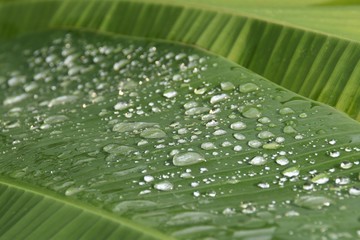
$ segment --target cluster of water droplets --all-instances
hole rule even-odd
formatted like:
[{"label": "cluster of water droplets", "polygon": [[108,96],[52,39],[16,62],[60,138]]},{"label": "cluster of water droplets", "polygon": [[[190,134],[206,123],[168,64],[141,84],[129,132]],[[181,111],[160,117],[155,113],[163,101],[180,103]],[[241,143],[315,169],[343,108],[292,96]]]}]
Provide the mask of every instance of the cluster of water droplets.
[{"label": "cluster of water droplets", "polygon": [[[322,209],[336,203],[335,198],[347,198],[360,195],[359,180],[359,133],[350,139],[336,136],[342,128],[322,127],[316,116],[323,116],[331,111],[301,99],[270,84],[245,70],[233,68],[217,59],[188,48],[119,39],[99,39],[91,35],[59,32],[48,38],[46,43],[34,49],[29,47],[21,52],[24,69],[5,69],[0,72],[0,87],[7,92],[2,97],[2,133],[5,137],[3,155],[14,158],[13,162],[1,161],[1,173],[36,183],[69,196],[75,197],[149,225],[164,227],[175,236],[187,239],[207,236],[211,233],[218,236],[239,238],[254,234],[251,229],[258,225],[264,235],[275,232],[275,211],[282,208],[288,209],[282,217],[296,217],[300,215],[292,206],[308,209]],[[294,198],[279,197],[270,202],[253,200],[254,196],[272,191],[285,192],[290,188]],[[241,219],[241,230],[234,226],[225,230],[222,225],[230,224],[231,219]],[[223,208],[222,198],[236,204]],[[30,152],[32,156],[26,158],[23,154]],[[323,194],[325,190],[335,194]]]}]

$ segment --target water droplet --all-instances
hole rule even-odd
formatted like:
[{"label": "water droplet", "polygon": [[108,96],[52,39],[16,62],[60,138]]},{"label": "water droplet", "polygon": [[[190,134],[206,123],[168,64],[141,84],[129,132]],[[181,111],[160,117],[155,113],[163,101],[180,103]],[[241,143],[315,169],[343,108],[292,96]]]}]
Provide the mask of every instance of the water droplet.
[{"label": "water droplet", "polygon": [[146,175],[145,177],[144,175],[144,181],[148,183],[154,181],[154,177],[150,175]]},{"label": "water droplet", "polygon": [[340,156],[340,152],[338,151],[331,151],[330,153],[329,151],[329,156],[333,158],[336,158]]},{"label": "water droplet", "polygon": [[255,91],[257,91],[259,88],[256,84],[252,83],[247,83],[240,85],[239,89],[241,93],[247,93]]},{"label": "water droplet", "polygon": [[351,187],[349,190],[349,194],[355,196],[360,196],[360,188],[358,187]]},{"label": "water droplet", "polygon": [[136,151],[136,149],[132,147],[120,145],[114,144],[109,144],[105,146],[104,145],[103,149],[105,152],[113,154],[129,155],[131,153]]},{"label": "water droplet", "polygon": [[238,152],[239,151],[243,150],[242,149],[242,146],[238,145],[237,145],[235,146],[234,146],[233,150]]},{"label": "water droplet", "polygon": [[245,140],[246,138],[243,134],[239,133],[235,133],[234,135],[233,133],[234,138],[238,140]]},{"label": "water droplet", "polygon": [[299,175],[300,173],[299,167],[291,167],[286,169],[282,172],[282,174],[287,177],[295,177]]},{"label": "water droplet", "polygon": [[123,201],[118,204],[115,205],[112,210],[114,212],[122,214],[123,213],[132,211],[134,212],[141,211],[145,211],[156,208],[157,206],[158,205],[154,202],[146,200],[132,200],[130,201]]},{"label": "water droplet", "polygon": [[53,124],[63,122],[69,119],[68,118],[68,117],[64,115],[54,115],[56,116],[51,116],[45,119],[44,118],[44,123],[47,124]]},{"label": "water droplet", "polygon": [[163,96],[167,98],[172,98],[176,96],[177,94],[177,92],[173,89],[168,89],[164,91]]},{"label": "water droplet", "polygon": [[209,213],[201,212],[183,212],[185,213],[181,213],[177,214],[169,219],[166,223],[166,225],[171,226],[180,226],[187,225],[204,224],[209,222],[213,220],[215,216]]},{"label": "water droplet", "polygon": [[193,107],[195,108],[191,108],[185,111],[185,115],[191,116],[193,115],[197,115],[211,111],[210,110],[210,108],[206,107]]},{"label": "water droplet", "polygon": [[21,102],[22,101],[29,97],[29,95],[25,93],[22,94],[14,96],[7,97],[3,102],[3,105],[10,105]]},{"label": "water droplet", "polygon": [[319,210],[323,208],[323,207],[327,207],[331,205],[333,202],[332,200],[326,197],[322,196],[315,196],[308,195],[304,196],[301,196],[297,198],[294,200],[294,204],[301,207],[311,209],[315,209]]},{"label": "water droplet", "polygon": [[219,94],[221,95],[216,95],[211,97],[210,102],[212,104],[214,104],[225,100],[229,98],[230,97],[226,94]]},{"label": "water droplet", "polygon": [[340,167],[343,169],[350,169],[353,165],[353,163],[348,161],[344,161],[340,163]]},{"label": "water droplet", "polygon": [[219,129],[215,131],[214,130],[213,135],[218,136],[226,134],[226,131],[221,129]]},{"label": "water droplet", "polygon": [[271,138],[275,136],[274,134],[268,131],[261,131],[257,136],[261,139],[266,139]]},{"label": "water droplet", "polygon": [[246,124],[240,121],[236,122],[235,122],[230,125],[230,128],[234,130],[242,130],[246,128],[247,126]]},{"label": "water droplet", "polygon": [[257,186],[263,189],[267,189],[270,188],[270,184],[265,182],[263,183],[261,183],[257,184]]},{"label": "water droplet", "polygon": [[262,143],[258,140],[252,140],[248,141],[248,146],[252,148],[258,148],[262,146]]},{"label": "water droplet", "polygon": [[271,150],[278,149],[282,147],[283,146],[275,142],[271,142],[273,143],[267,143],[263,145],[263,149],[267,149]]},{"label": "water droplet", "polygon": [[283,132],[289,134],[298,132],[291,126],[286,126],[283,128]]},{"label": "water droplet", "polygon": [[221,82],[221,89],[224,91],[229,91],[235,89],[235,85],[233,83],[229,82]]},{"label": "water droplet", "polygon": [[123,123],[118,123],[114,125],[112,130],[120,133],[132,131],[139,130],[144,128],[153,127],[157,125],[156,123],[140,122],[121,122]]},{"label": "water droplet", "polygon": [[267,163],[267,161],[264,157],[260,156],[256,156],[250,160],[249,163],[252,165],[263,165]]},{"label": "water droplet", "polygon": [[115,110],[121,111],[126,109],[130,107],[130,104],[126,102],[118,102],[114,107]]},{"label": "water droplet", "polygon": [[173,164],[176,166],[184,166],[196,164],[201,162],[206,161],[204,157],[200,154],[195,152],[187,152],[185,153],[181,153],[174,155],[173,160]]},{"label": "water droplet", "polygon": [[323,173],[319,174],[315,176],[311,179],[311,182],[318,184],[324,184],[328,182],[329,180],[329,178],[327,174]]},{"label": "water droplet", "polygon": [[141,137],[148,139],[152,139],[165,138],[167,136],[165,132],[160,129],[156,128],[145,128],[140,134]]},{"label": "water droplet", "polygon": [[267,117],[262,117],[258,119],[259,122],[263,124],[266,124],[271,122],[271,120]]},{"label": "water droplet", "polygon": [[259,109],[255,107],[245,107],[242,112],[242,115],[247,118],[259,118],[261,115],[261,113]]},{"label": "water droplet", "polygon": [[173,184],[168,181],[163,181],[161,182],[160,182],[154,185],[154,188],[161,191],[171,191],[173,188]]},{"label": "water droplet", "polygon": [[275,161],[276,161],[276,163],[282,166],[286,165],[290,162],[289,161],[285,156],[278,156]]},{"label": "water droplet", "polygon": [[282,115],[286,115],[295,113],[294,112],[294,110],[288,107],[286,107],[281,109],[280,108],[279,113]]},{"label": "water droplet", "polygon": [[119,61],[115,63],[114,62],[113,69],[114,71],[118,71],[122,68],[124,68],[129,62],[129,60],[125,59],[123,59]]},{"label": "water droplet", "polygon": [[297,212],[293,210],[286,212],[285,215],[287,217],[293,217],[300,216],[300,213]]},{"label": "water droplet", "polygon": [[198,106],[198,103],[194,101],[192,101],[185,103],[184,106],[185,109],[190,109]]},{"label": "water droplet", "polygon": [[201,148],[205,150],[211,150],[216,149],[216,145],[215,147],[214,143],[208,142],[203,143],[201,144]]},{"label": "water droplet", "polygon": [[52,107],[54,106],[68,104],[72,103],[76,101],[78,97],[77,96],[69,95],[63,95],[65,96],[60,96],[51,100],[48,104],[48,107]]}]

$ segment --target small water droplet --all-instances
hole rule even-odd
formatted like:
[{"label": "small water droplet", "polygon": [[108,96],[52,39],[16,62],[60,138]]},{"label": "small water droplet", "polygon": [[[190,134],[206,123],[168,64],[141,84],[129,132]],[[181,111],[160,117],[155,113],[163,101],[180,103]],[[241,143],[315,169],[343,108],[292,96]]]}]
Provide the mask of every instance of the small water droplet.
[{"label": "small water droplet", "polygon": [[291,126],[286,126],[283,128],[283,132],[289,134],[293,133],[297,133],[297,131]]},{"label": "small water droplet", "polygon": [[235,139],[240,140],[245,140],[246,138],[243,134],[239,133],[234,133],[233,135]]},{"label": "small water droplet", "polygon": [[193,115],[197,115],[211,111],[210,110],[210,108],[206,107],[194,107],[192,108],[191,108],[185,111],[185,115],[191,116]]},{"label": "small water droplet", "polygon": [[338,151],[331,151],[330,153],[329,151],[329,156],[333,158],[336,158],[340,156],[340,152]]}]

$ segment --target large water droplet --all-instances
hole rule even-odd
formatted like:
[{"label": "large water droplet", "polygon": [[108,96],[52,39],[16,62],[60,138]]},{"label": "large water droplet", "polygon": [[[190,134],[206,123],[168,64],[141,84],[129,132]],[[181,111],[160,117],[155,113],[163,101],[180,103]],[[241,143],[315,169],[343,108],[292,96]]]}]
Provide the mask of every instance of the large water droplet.
[{"label": "large water droplet", "polygon": [[172,98],[176,96],[177,94],[177,92],[173,89],[168,89],[164,91],[163,96],[167,98]]},{"label": "large water droplet", "polygon": [[249,163],[252,165],[263,165],[267,163],[267,161],[264,157],[260,156],[256,156],[250,160]]},{"label": "large water droplet", "polygon": [[315,196],[307,195],[305,196],[301,196],[295,199],[294,204],[301,207],[311,209],[322,209],[323,207],[327,207],[331,205],[333,202],[332,200],[326,197],[322,196]]},{"label": "large water droplet", "polygon": [[311,179],[311,182],[318,184],[324,184],[328,182],[329,180],[329,178],[327,174],[326,173],[323,173],[319,174],[315,176]]},{"label": "large water droplet", "polygon": [[259,118],[261,115],[261,113],[259,109],[255,107],[245,107],[242,112],[242,115],[247,118]]},{"label": "large water droplet", "polygon": [[160,129],[156,128],[146,128],[141,132],[140,136],[147,139],[153,139],[164,138],[166,137],[166,133]]},{"label": "large water droplet", "polygon": [[255,91],[257,91],[259,88],[256,84],[252,83],[247,83],[240,85],[239,89],[241,93],[247,93]]},{"label": "large water droplet", "polygon": [[139,130],[144,128],[153,127],[157,125],[156,123],[140,122],[121,122],[123,123],[118,123],[114,125],[112,130],[118,132],[123,133],[121,132],[126,132],[130,131]]},{"label": "large water droplet", "polygon": [[195,152],[187,152],[185,153],[181,153],[174,155],[173,160],[173,164],[176,166],[184,166],[196,164],[201,162],[206,161],[204,157],[200,154]]},{"label": "large water droplet", "polygon": [[221,89],[224,91],[229,91],[235,89],[235,85],[233,83],[229,82],[221,82]]},{"label": "large water droplet", "polygon": [[212,104],[214,104],[225,100],[229,98],[230,97],[226,94],[219,94],[221,95],[216,95],[211,97],[210,102]]},{"label": "large water droplet", "polygon": [[242,130],[246,128],[247,127],[246,124],[240,121],[236,122],[235,122],[230,125],[230,128],[234,130]]},{"label": "large water droplet", "polygon": [[286,169],[281,173],[285,176],[288,177],[294,177],[299,175],[300,173],[299,167],[291,167]]},{"label": "large water droplet", "polygon": [[154,188],[161,191],[171,191],[173,188],[173,184],[168,181],[163,181],[161,182],[160,182],[154,185]]}]

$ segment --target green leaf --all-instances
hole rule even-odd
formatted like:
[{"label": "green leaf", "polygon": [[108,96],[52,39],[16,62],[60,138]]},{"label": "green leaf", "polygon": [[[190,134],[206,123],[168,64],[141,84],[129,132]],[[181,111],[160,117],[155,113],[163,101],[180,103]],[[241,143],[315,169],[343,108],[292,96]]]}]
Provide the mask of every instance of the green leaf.
[{"label": "green leaf", "polygon": [[[125,239],[177,238],[182,239],[281,239],[358,238],[358,201],[360,141],[360,124],[332,108],[293,93],[232,62],[195,48],[178,44],[77,31],[62,31],[58,30],[30,35],[2,44],[0,52],[0,70],[2,143],[0,161],[2,214],[0,236],[11,239],[16,231],[32,239],[45,238],[103,238],[102,229],[104,225],[111,237]],[[73,218],[74,224],[65,224]],[[292,174],[296,168],[300,173]]]},{"label": "green leaf", "polygon": [[255,72],[280,85],[299,94],[335,107],[360,121],[360,94],[358,80],[360,76],[359,58],[360,52],[360,35],[358,29],[360,28],[359,1],[329,1],[323,0],[289,1],[277,0],[237,1],[233,0],[221,1],[194,0],[190,1],[117,1],[85,0],[81,1],[67,0],[34,1],[13,1],[0,4],[0,39],[8,38],[30,32],[54,28],[82,28],[149,38],[164,39],[198,46],[225,57]]}]

